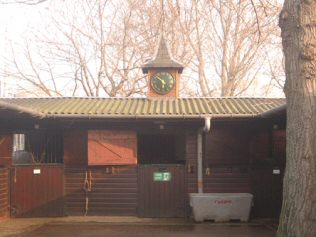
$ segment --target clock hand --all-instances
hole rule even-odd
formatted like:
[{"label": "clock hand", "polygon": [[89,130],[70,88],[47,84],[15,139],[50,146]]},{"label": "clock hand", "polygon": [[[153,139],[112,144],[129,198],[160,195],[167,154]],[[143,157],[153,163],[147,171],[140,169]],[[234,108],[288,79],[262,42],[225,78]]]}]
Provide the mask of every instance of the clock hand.
[{"label": "clock hand", "polygon": [[167,83],[166,82],[158,76],[156,78],[161,81],[163,85]]}]

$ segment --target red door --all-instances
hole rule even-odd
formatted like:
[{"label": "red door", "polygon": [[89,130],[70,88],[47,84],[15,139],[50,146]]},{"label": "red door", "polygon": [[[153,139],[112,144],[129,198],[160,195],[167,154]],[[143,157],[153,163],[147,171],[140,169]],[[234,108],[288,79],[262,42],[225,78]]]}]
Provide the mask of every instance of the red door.
[{"label": "red door", "polygon": [[11,169],[11,217],[40,217],[63,216],[63,208],[64,204],[63,199],[63,174],[64,169],[62,165],[41,165],[39,166],[29,165],[13,166]]}]

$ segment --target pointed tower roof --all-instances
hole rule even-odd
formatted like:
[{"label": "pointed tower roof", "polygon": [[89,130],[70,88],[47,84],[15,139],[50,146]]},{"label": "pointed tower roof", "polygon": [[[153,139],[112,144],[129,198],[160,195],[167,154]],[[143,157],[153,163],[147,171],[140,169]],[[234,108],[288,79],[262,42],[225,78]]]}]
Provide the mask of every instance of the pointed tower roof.
[{"label": "pointed tower roof", "polygon": [[169,51],[164,38],[165,37],[161,36],[158,48],[157,48],[154,59],[149,61],[145,64],[142,67],[143,73],[148,73],[148,69],[159,68],[173,68],[178,69],[178,73],[182,73],[183,69],[184,68],[182,64],[173,59]]}]

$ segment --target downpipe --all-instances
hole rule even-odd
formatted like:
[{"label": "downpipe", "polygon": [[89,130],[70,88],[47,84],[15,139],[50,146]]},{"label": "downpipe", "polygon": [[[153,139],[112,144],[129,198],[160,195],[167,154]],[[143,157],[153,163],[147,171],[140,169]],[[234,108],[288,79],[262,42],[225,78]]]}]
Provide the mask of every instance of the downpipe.
[{"label": "downpipe", "polygon": [[205,117],[204,120],[204,127],[203,127],[198,130],[197,137],[197,167],[198,185],[198,193],[203,193],[203,133],[207,133],[210,131],[211,125],[211,117]]}]

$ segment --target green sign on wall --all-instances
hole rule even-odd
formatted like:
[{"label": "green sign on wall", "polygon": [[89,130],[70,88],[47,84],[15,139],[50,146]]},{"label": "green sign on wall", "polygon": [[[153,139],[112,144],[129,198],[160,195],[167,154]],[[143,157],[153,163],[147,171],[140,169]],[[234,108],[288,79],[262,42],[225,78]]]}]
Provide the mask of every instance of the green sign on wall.
[{"label": "green sign on wall", "polygon": [[171,179],[171,173],[169,172],[154,172],[153,175],[153,180],[156,181],[161,182],[170,181]]}]

